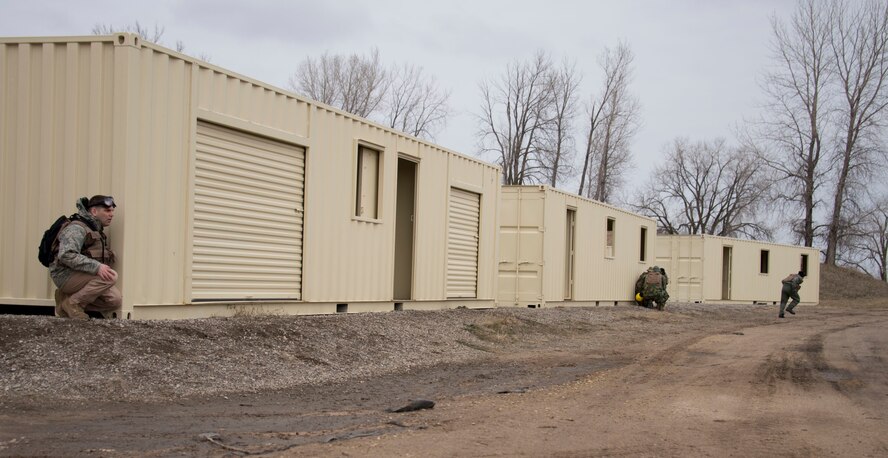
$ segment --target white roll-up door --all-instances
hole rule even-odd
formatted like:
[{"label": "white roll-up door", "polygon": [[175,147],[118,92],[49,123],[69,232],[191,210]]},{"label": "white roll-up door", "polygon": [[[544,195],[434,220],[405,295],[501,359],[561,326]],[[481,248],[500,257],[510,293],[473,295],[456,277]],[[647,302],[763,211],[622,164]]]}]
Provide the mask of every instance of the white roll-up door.
[{"label": "white roll-up door", "polygon": [[305,150],[299,147],[207,123],[198,122],[196,155],[193,235],[192,300],[261,299],[301,299]]},{"label": "white roll-up door", "polygon": [[447,277],[447,298],[475,298],[477,293],[479,232],[480,222],[480,195],[451,187],[450,196],[448,234]]}]

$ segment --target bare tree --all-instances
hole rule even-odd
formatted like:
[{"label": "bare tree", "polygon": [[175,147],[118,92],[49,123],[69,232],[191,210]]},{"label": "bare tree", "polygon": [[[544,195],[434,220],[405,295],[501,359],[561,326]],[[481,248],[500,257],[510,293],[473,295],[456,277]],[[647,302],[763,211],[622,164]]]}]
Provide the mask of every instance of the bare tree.
[{"label": "bare tree", "polygon": [[762,87],[768,100],[762,118],[756,124],[755,140],[747,138],[747,146],[757,150],[759,160],[775,172],[777,183],[773,188],[777,202],[783,202],[792,216],[792,231],[805,246],[813,246],[816,235],[815,208],[822,203],[821,192],[826,180],[824,133],[830,126],[830,96],[828,85],[834,64],[833,55],[829,47],[831,26],[828,13],[819,7],[817,0],[802,0],[787,26],[776,17],[772,17],[774,68],[766,76]]},{"label": "bare tree", "polygon": [[836,63],[836,75],[841,98],[840,120],[841,128],[840,141],[836,154],[836,185],[832,211],[830,218],[827,237],[826,263],[835,264],[841,239],[847,232],[847,218],[842,214],[860,192],[860,184],[865,181],[875,164],[874,157],[881,150],[882,144],[880,136],[885,125],[886,108],[888,104],[888,39],[888,3],[881,1],[868,1],[858,6],[842,1],[834,1],[830,12],[833,17],[833,31],[830,44]]},{"label": "bare tree", "polygon": [[540,51],[528,62],[514,62],[508,65],[505,73],[498,80],[480,83],[482,102],[479,133],[482,154],[491,153],[497,156],[496,162],[503,168],[503,184],[524,184],[545,182],[548,168],[541,162],[541,141],[551,119],[550,112],[553,102],[550,80],[552,64],[547,54]]},{"label": "bare tree", "polygon": [[888,281],[888,197],[882,197],[881,199],[872,203],[868,210],[858,217],[859,223],[854,226],[857,230],[847,234],[841,244],[837,254],[837,264],[856,268],[884,281]]},{"label": "bare tree", "polygon": [[161,44],[161,40],[165,32],[165,28],[155,24],[152,31],[146,26],[141,25],[139,21],[135,21],[133,24],[122,26],[117,26],[110,24],[95,24],[92,29],[92,35],[108,35],[121,32],[130,33],[137,35],[144,40],[154,43]]},{"label": "bare tree", "polygon": [[440,88],[435,78],[424,74],[422,68],[407,64],[388,68],[381,62],[378,50],[374,48],[369,55],[333,55],[326,53],[317,58],[308,57],[299,63],[297,70],[289,79],[289,87],[294,91],[314,100],[333,106],[353,114],[382,123],[416,137],[431,139],[445,123],[450,113],[448,102],[451,93]]},{"label": "bare tree", "polygon": [[379,59],[378,50],[374,48],[368,56],[351,55],[339,76],[340,85],[342,92],[341,108],[346,111],[362,117],[369,117],[376,109],[383,100],[389,84],[388,72]]},{"label": "bare tree", "polygon": [[767,179],[761,172],[754,155],[748,151],[736,148],[730,149],[722,138],[711,142],[692,143],[684,139],[676,139],[667,151],[665,163],[659,165],[655,168],[645,189],[634,197],[631,205],[636,211],[655,218],[664,232],[674,234],[709,234],[723,236],[769,237],[770,232],[766,225],[756,218],[767,194]]},{"label": "bare tree", "polygon": [[603,202],[609,202],[613,193],[622,183],[622,177],[631,163],[630,143],[639,126],[638,114],[640,109],[638,101],[629,91],[629,84],[632,78],[632,64],[634,56],[628,44],[622,43],[615,49],[606,48],[598,61],[605,75],[604,85],[600,93],[591,100],[587,111],[588,120],[585,151],[578,193]]},{"label": "bare tree", "polygon": [[[132,25],[118,26],[110,24],[95,24],[91,31],[93,35],[106,35],[123,32],[136,34],[144,40],[164,46],[168,46],[161,41],[165,33],[165,27],[155,24],[152,30],[147,27],[142,25],[139,21],[135,21]],[[174,44],[173,49],[178,52],[184,53],[186,49],[184,42],[178,39]],[[207,62],[211,62],[211,57],[207,54],[201,53],[198,58]]]},{"label": "bare tree", "polygon": [[884,199],[870,214],[866,222],[870,229],[865,234],[860,245],[861,250],[866,254],[866,258],[871,262],[875,269],[872,273],[883,281],[888,281],[888,199]]},{"label": "bare tree", "polygon": [[[136,20],[132,25],[116,26],[109,24],[97,24],[93,26],[92,33],[95,35],[106,35],[123,32],[128,33],[132,33],[147,41],[158,44],[163,45],[162,38],[165,32],[165,28],[155,24],[152,32],[147,26],[142,25]],[[185,46],[182,41],[177,40],[174,47],[177,52],[184,52]]]},{"label": "bare tree", "polygon": [[344,59],[342,56],[331,56],[327,52],[316,59],[309,57],[300,62],[297,72],[290,77],[289,84],[291,89],[319,102],[333,106],[341,105],[342,91],[339,81]]},{"label": "bare tree", "polygon": [[542,163],[547,170],[547,182],[553,187],[557,187],[559,178],[570,176],[572,169],[572,163],[574,152],[573,122],[576,116],[578,92],[581,77],[577,71],[575,64],[565,60],[560,68],[553,68],[549,77],[550,90],[552,99],[551,114],[547,129],[544,129],[541,145]]},{"label": "bare tree", "polygon": [[387,123],[391,127],[417,137],[433,139],[439,128],[445,124],[450,111],[448,105],[450,93],[438,87],[437,80],[433,76],[425,77],[422,68],[406,64],[402,67],[392,69],[390,73],[392,79],[385,106]]},{"label": "bare tree", "polygon": [[300,62],[296,73],[291,76],[289,83],[291,89],[317,101],[330,105],[361,117],[369,118],[377,109],[385,97],[390,83],[388,71],[380,61],[378,50],[374,47],[368,56],[353,54],[348,56],[324,54],[316,59],[309,57]]},{"label": "bare tree", "polygon": [[348,56],[323,54],[317,61],[308,57],[300,63],[298,72],[291,80],[291,86],[309,97],[334,106],[348,112],[363,117],[367,117],[374,112],[382,101],[388,88],[388,73],[380,61],[378,51],[375,47],[368,56],[353,54]]}]

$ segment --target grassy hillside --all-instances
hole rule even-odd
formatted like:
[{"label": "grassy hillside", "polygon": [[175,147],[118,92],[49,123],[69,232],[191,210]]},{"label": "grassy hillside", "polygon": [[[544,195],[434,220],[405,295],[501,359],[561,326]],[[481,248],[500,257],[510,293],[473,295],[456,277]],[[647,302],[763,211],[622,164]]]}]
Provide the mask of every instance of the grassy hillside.
[{"label": "grassy hillside", "polygon": [[[820,293],[820,301],[822,305],[839,306],[888,306],[888,284],[861,272],[852,269],[821,264]],[[800,293],[804,294],[804,285]]]}]

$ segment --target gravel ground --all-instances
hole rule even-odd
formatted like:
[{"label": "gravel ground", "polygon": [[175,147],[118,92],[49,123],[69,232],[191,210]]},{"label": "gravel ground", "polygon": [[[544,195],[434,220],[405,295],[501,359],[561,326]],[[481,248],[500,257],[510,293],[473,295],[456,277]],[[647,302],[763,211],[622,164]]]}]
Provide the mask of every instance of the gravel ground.
[{"label": "gravel ground", "polygon": [[0,315],[0,404],[40,400],[77,401],[112,392],[118,400],[155,400],[284,389],[297,386],[352,381],[442,364],[474,361],[556,340],[563,344],[580,335],[585,342],[617,332],[637,332],[640,336],[657,324],[680,326],[704,315],[710,319],[730,319],[731,313],[761,313],[762,306],[709,306],[698,304],[671,304],[666,313],[631,306],[586,308],[451,310],[308,316],[258,316],[172,321],[93,320],[82,322],[52,317]]}]

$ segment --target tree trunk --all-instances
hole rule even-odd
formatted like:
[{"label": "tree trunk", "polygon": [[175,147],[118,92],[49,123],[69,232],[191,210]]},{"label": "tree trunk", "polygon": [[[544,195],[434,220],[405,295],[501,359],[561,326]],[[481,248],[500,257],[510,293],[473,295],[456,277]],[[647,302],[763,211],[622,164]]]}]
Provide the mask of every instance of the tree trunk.
[{"label": "tree trunk", "polygon": [[584,159],[579,188],[577,195],[583,196],[585,181],[586,180],[592,152],[592,144],[595,127],[594,107],[590,116],[590,127],[588,132],[586,149]]},{"label": "tree trunk", "polygon": [[848,175],[850,166],[851,152],[853,141],[853,133],[849,131],[846,141],[841,168],[839,172],[832,215],[829,226],[827,238],[827,249],[825,259],[825,263],[829,265],[836,265],[840,226],[842,223],[841,217]]}]

